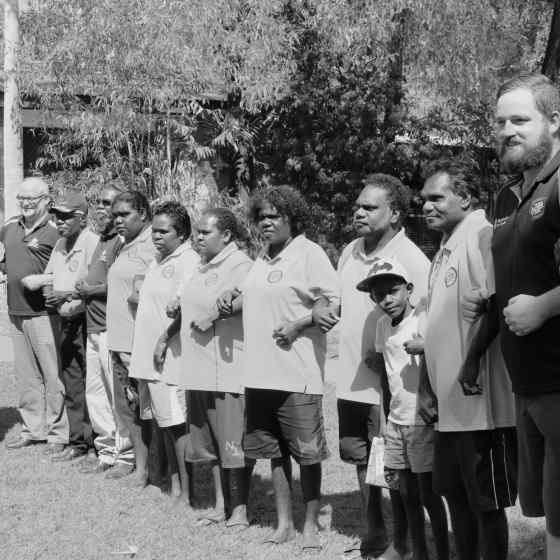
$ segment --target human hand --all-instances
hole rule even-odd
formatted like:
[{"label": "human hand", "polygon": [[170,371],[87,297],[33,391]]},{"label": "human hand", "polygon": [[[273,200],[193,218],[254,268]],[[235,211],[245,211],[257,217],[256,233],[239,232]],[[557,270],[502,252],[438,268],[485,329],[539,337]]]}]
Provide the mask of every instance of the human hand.
[{"label": "human hand", "polygon": [[57,307],[63,303],[72,300],[72,292],[66,292],[50,290],[45,298],[45,302],[47,306],[52,307]]},{"label": "human hand", "polygon": [[180,300],[177,296],[176,298],[172,300],[167,304],[166,309],[166,313],[167,317],[173,319],[176,317],[180,310]]},{"label": "human hand", "polygon": [[233,302],[235,298],[239,296],[241,292],[236,289],[228,290],[222,293],[219,297],[216,302],[217,308],[220,316],[227,317],[233,314]]},{"label": "human hand", "polygon": [[25,277],[20,280],[24,288],[31,291],[35,291],[40,289],[47,285],[47,284],[51,282],[47,282],[46,275],[40,274],[33,274]]},{"label": "human hand", "polygon": [[323,333],[327,333],[329,331],[337,324],[340,319],[340,317],[336,309],[324,303],[318,303],[313,307],[312,314],[313,323],[318,326]]},{"label": "human hand", "polygon": [[289,349],[292,344],[297,337],[299,333],[299,329],[296,322],[291,321],[287,321],[282,324],[274,330],[272,335],[276,342],[278,346],[285,349]]},{"label": "human hand", "polygon": [[524,336],[538,330],[548,318],[547,311],[542,304],[542,300],[538,297],[524,294],[520,294],[510,299],[503,312],[504,313],[505,321],[511,331],[518,336]]},{"label": "human hand", "polygon": [[215,313],[204,313],[197,316],[192,320],[191,324],[191,328],[199,332],[204,332],[210,329],[217,318],[218,318],[217,309]]},{"label": "human hand", "polygon": [[489,294],[486,289],[475,289],[463,296],[461,301],[463,314],[464,319],[470,322],[474,322],[479,319],[481,315],[485,313]]},{"label": "human hand", "polygon": [[479,368],[477,363],[471,360],[466,360],[460,370],[458,380],[465,396],[481,395],[483,391],[481,386],[478,382],[479,372]]},{"label": "human hand", "polygon": [[157,340],[153,355],[154,366],[157,372],[161,372],[164,364],[167,350],[168,346],[168,339],[166,334],[162,334]]},{"label": "human hand", "polygon": [[405,342],[403,346],[408,355],[420,355],[424,353],[424,339],[419,333],[414,333],[413,338]]},{"label": "human hand", "polygon": [[90,297],[94,287],[89,284],[84,280],[80,280],[76,282],[75,287],[76,294],[81,298],[86,299]]},{"label": "human hand", "polygon": [[438,421],[437,400],[434,395],[422,394],[419,391],[417,401],[417,410],[418,414],[423,421],[428,425],[434,424]]}]

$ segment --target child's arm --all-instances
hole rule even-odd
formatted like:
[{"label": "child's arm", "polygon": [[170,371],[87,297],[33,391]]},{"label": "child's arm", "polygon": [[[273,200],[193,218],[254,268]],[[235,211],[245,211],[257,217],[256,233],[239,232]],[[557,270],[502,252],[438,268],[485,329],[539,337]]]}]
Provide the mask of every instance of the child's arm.
[{"label": "child's arm", "polygon": [[383,354],[372,349],[368,354],[365,360],[366,365],[376,374],[379,375],[382,393],[382,402],[385,418],[389,414],[391,397],[389,388],[386,368]]},{"label": "child's arm", "polygon": [[421,334],[415,333],[413,336],[413,338],[405,342],[403,346],[407,354],[414,355],[424,355],[424,339]]},{"label": "child's arm", "polygon": [[477,322],[473,324],[471,328],[475,331],[471,340],[464,363],[460,371],[458,380],[465,395],[477,395],[482,394],[482,389],[477,382],[479,374],[479,364],[482,357],[498,334],[499,330],[499,317],[497,307],[493,296],[488,301],[485,311]]}]

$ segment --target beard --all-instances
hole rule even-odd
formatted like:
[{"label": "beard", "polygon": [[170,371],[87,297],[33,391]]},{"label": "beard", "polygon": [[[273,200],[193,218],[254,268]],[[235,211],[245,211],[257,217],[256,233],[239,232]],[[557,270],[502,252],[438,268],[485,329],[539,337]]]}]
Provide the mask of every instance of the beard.
[{"label": "beard", "polygon": [[504,142],[499,145],[498,152],[502,170],[504,173],[512,175],[516,174],[520,174],[525,171],[543,166],[549,158],[552,152],[552,139],[550,135],[547,131],[543,131],[540,136],[537,145],[531,148],[527,148],[524,153],[517,155],[508,155],[508,151]]}]

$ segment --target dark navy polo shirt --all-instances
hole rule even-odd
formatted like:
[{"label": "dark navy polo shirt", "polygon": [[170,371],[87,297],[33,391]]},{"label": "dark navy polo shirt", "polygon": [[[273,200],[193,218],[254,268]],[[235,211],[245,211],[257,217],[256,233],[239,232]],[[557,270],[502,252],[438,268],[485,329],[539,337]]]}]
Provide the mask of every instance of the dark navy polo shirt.
[{"label": "dark navy polo shirt", "polygon": [[554,253],[554,245],[560,238],[560,212],[558,170],[560,163],[560,152],[539,174],[524,196],[520,196],[522,181],[504,187],[498,194],[492,248],[495,266],[496,286],[496,297],[500,313],[500,331],[503,353],[511,378],[514,392],[523,395],[532,395],[560,391],[560,315],[549,319],[537,331],[525,336],[518,336],[511,332],[504,320],[503,311],[511,297],[522,294],[538,296],[560,285],[560,275]]},{"label": "dark navy polo shirt", "polygon": [[[90,263],[86,280],[87,284],[92,285],[106,284],[108,271],[115,259],[123,244],[122,240],[114,231],[111,235],[101,238],[95,250]],[[106,295],[93,297],[87,301],[86,306],[87,331],[91,333],[106,331],[106,316],[107,296]]]},{"label": "dark navy polo shirt", "polygon": [[26,233],[22,217],[10,219],[0,230],[0,241],[5,245],[5,265],[7,277],[7,288],[8,310],[10,315],[23,316],[35,316],[47,314],[41,290],[31,291],[24,288],[21,283],[22,278],[32,274],[42,274],[49,260],[53,248],[59,237],[56,226],[50,221],[49,214],[32,229]]}]

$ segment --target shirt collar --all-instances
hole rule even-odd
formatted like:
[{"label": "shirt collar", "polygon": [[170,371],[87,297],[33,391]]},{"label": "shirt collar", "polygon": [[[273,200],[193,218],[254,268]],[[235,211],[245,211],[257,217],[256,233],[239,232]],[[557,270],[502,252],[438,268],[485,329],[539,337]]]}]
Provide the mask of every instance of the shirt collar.
[{"label": "shirt collar", "polygon": [[539,172],[529,189],[527,189],[525,196],[521,196],[521,189],[523,186],[523,178],[522,176],[510,186],[510,190],[512,190],[520,200],[526,198],[533,191],[534,187],[540,183],[545,182],[556,172],[560,166],[560,149],[548,163]]},{"label": "shirt collar", "polygon": [[366,262],[373,261],[376,257],[380,251],[391,250],[393,247],[393,245],[398,245],[406,235],[404,228],[401,228],[384,246],[378,249],[377,248],[371,252],[367,254],[365,253],[364,244],[364,237],[359,238],[353,250],[355,256]]},{"label": "shirt collar", "polygon": [[147,226],[143,231],[138,234],[138,236],[128,243],[125,243],[125,244],[122,249],[125,250],[135,244],[143,243],[144,242],[149,238],[151,239],[152,230],[151,225]]},{"label": "shirt collar", "polygon": [[297,253],[306,240],[305,234],[300,234],[291,240],[275,257],[271,259],[268,255],[268,247],[266,244],[259,256],[263,260],[272,263],[287,257],[293,253]]},{"label": "shirt collar", "polygon": [[69,251],[66,250],[66,246],[67,238],[60,238],[61,243],[60,250],[64,255],[69,256],[84,250],[85,242],[86,238],[93,234],[89,228],[85,228],[85,229],[81,231],[76,240],[71,250]]},{"label": "shirt collar", "polygon": [[440,245],[440,249],[444,249],[451,251],[459,245],[471,229],[471,228],[476,227],[486,221],[486,215],[484,209],[479,209],[473,211],[469,214],[460,222],[447,240]]},{"label": "shirt collar", "polygon": [[184,254],[188,249],[192,250],[192,245],[191,245],[190,239],[180,245],[170,254],[162,260],[158,260],[159,257],[155,258],[158,264],[159,265],[163,264],[175,258],[177,258]]},{"label": "shirt collar", "polygon": [[207,263],[201,264],[201,270],[206,270],[206,269],[219,264],[228,258],[230,255],[239,250],[236,243],[232,241],[225,247]]},{"label": "shirt collar", "polygon": [[24,230],[25,234],[29,235],[44,226],[51,221],[49,213],[47,213],[39,220],[28,230],[25,225],[25,222],[23,216],[20,216],[18,221]]}]

